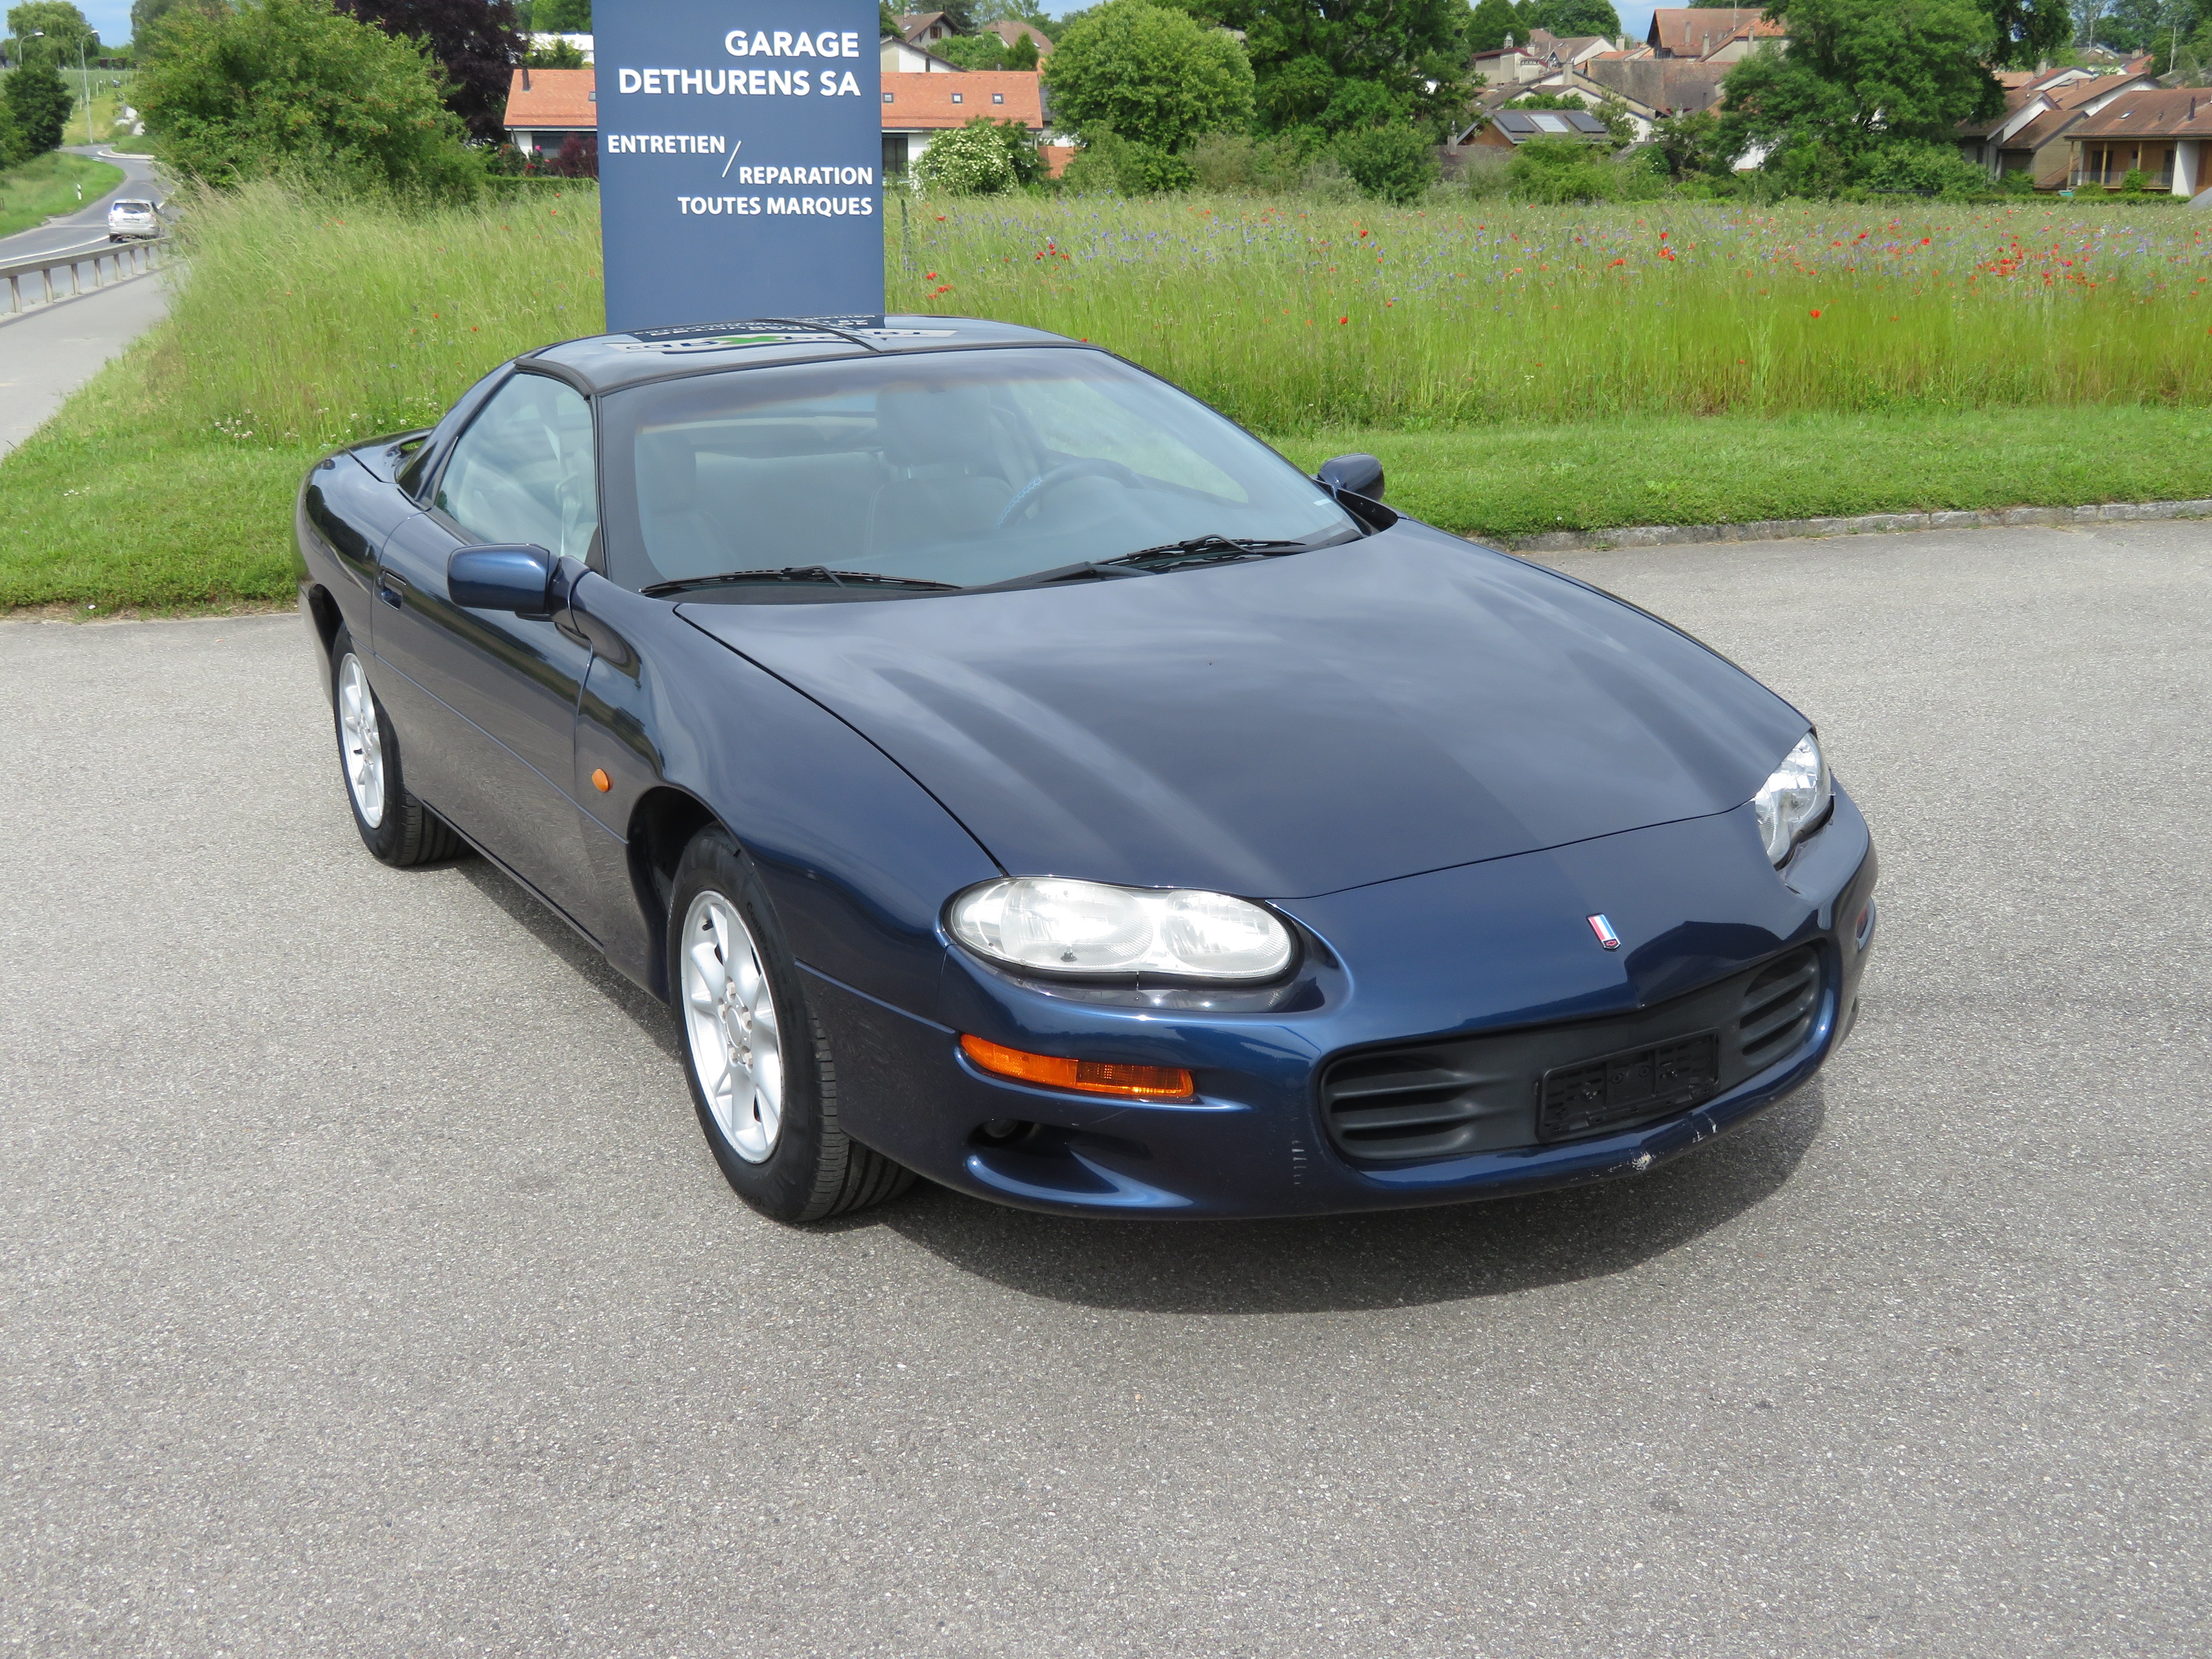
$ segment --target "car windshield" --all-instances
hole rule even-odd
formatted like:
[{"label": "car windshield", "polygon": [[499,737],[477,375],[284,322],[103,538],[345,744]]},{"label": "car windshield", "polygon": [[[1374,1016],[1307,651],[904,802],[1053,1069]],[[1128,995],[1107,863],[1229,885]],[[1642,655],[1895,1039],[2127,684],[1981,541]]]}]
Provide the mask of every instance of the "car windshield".
[{"label": "car windshield", "polygon": [[135,201],[118,201],[112,204],[112,211],[119,213],[134,214],[148,213],[151,211],[150,203]]},{"label": "car windshield", "polygon": [[[731,572],[760,573],[750,580],[697,589],[701,598],[822,598],[834,571],[901,579],[848,586],[852,598],[991,585],[1187,542],[1203,544],[1190,557],[1240,557],[1244,542],[1275,554],[1350,539],[1364,532],[1328,494],[1248,434],[1172,386],[1098,351],[1051,347],[901,355],[710,374],[632,388],[606,399],[601,450],[606,468],[608,574],[633,590]],[[792,590],[793,575],[820,584]]]}]

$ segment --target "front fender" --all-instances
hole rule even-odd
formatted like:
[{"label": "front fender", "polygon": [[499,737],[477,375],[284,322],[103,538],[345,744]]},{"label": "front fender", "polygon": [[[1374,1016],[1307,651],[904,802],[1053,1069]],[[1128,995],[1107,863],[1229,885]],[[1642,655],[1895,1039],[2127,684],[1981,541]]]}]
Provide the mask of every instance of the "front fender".
[{"label": "front fender", "polygon": [[680,618],[665,602],[636,595],[592,574],[577,582],[571,599],[575,623],[592,640],[594,653],[578,711],[575,791],[603,911],[588,922],[617,968],[665,998],[660,958],[665,901],[631,844],[640,817],[669,790],[678,792],[733,834],[760,867],[788,940],[803,966],[921,1018],[935,1014],[942,950],[936,927],[944,900],[960,888],[1003,872],[946,809],[874,745],[802,693]]}]

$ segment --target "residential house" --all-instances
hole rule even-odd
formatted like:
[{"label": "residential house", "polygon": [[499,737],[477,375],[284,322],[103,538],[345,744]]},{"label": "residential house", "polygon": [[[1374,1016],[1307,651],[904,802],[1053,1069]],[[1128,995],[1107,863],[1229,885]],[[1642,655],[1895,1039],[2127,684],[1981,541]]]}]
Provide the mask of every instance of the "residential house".
[{"label": "residential house", "polygon": [[529,156],[556,155],[570,135],[595,139],[598,130],[594,70],[589,68],[572,70],[532,69],[523,65],[514,70],[503,124],[517,149]]},{"label": "residential house", "polygon": [[[888,72],[882,75],[883,136],[882,164],[885,181],[907,172],[939,133],[963,126],[980,116],[996,121],[1015,121],[1042,138],[1048,125],[1041,77],[1036,70],[1023,71],[963,71],[953,76]],[[1056,174],[1073,151],[1065,147],[1053,147],[1060,152],[1045,155],[1048,168]]]},{"label": "residential house", "polygon": [[2068,183],[2076,191],[2118,190],[2130,171],[2143,174],[2146,188],[2192,199],[2212,185],[2212,94],[2204,88],[2151,87],[2132,89],[2109,100],[2077,124],[2067,136],[2071,154]]},{"label": "residential house", "polygon": [[[885,71],[881,76],[882,168],[884,183],[909,168],[937,133],[965,125],[977,117],[1018,123],[1042,139],[1048,136],[1047,104],[1040,76],[1035,71],[963,71],[947,65],[948,73]],[[526,67],[514,70],[504,122],[512,139],[526,155],[552,155],[572,133],[596,139],[598,129],[594,70],[532,70]],[[1040,146],[1048,170],[1056,175],[1075,152],[1070,144]]]},{"label": "residential house", "polygon": [[1993,179],[2014,172],[2027,173],[2038,191],[2056,191],[2067,186],[2074,162],[2071,137],[2081,125],[2124,94],[2156,86],[2145,58],[2139,69],[2106,76],[2066,69],[2039,75],[2008,74],[1999,77],[2007,92],[2005,111],[1990,120],[1961,124],[1957,140],[1963,155],[1984,167]]},{"label": "residential house", "polygon": [[1042,31],[1032,24],[1018,19],[1000,19],[986,25],[983,32],[996,34],[1007,47],[1012,48],[1024,37],[1034,43],[1041,62],[1054,50],[1054,43]]},{"label": "residential house", "polygon": [[1471,55],[1470,70],[1492,89],[1534,82],[1543,76],[1619,49],[1603,36],[1558,37],[1541,28],[1535,28],[1523,44],[1509,34],[1501,47]]},{"label": "residential house", "polygon": [[902,15],[895,18],[902,37],[907,43],[925,47],[960,33],[944,12],[939,11],[921,14]]},{"label": "residential house", "polygon": [[1611,134],[1595,117],[1583,110],[1504,110],[1498,111],[1480,130],[1457,135],[1450,149],[1462,149],[1472,145],[1512,149],[1538,137],[1577,138],[1591,144],[1611,146]]},{"label": "residential house", "polygon": [[1786,23],[1767,21],[1760,6],[1736,8],[1656,9],[1645,43],[1657,57],[1725,64],[1739,61],[1765,40],[1786,37]]},{"label": "residential house", "polygon": [[964,73],[961,67],[930,52],[927,48],[909,43],[895,35],[884,34],[879,40],[879,67],[884,73]]}]

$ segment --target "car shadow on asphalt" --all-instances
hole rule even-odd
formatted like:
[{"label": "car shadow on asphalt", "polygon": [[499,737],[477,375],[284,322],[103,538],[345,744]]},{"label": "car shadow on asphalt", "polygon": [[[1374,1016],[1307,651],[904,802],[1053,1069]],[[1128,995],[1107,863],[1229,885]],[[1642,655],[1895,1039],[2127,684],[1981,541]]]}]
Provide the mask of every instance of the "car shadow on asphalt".
[{"label": "car shadow on asphalt", "polygon": [[543,903],[488,860],[471,853],[455,860],[453,868],[465,880],[629,1018],[672,1062],[682,1064],[683,1057],[674,1022],[664,1005],[612,968],[600,951],[580,936]]},{"label": "car shadow on asphalt", "polygon": [[854,1217],[848,1226],[883,1225],[962,1270],[1030,1295],[1089,1306],[1138,1311],[1202,1314],[1355,1311],[1412,1306],[1504,1294],[1621,1273],[1686,1244],[1767,1199],[1788,1181],[1820,1131],[1826,1112],[1819,1079],[1762,1116],[1645,1175],[1515,1199],[1392,1212],[1265,1222],[1097,1221],[1056,1218],[1005,1208],[926,1184],[885,1207]]}]

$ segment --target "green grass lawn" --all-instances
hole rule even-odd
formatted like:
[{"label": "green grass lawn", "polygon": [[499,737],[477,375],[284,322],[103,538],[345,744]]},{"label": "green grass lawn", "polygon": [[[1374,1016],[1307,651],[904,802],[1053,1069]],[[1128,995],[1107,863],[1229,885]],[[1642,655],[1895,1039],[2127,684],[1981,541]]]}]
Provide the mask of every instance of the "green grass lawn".
[{"label": "green grass lawn", "polygon": [[[94,202],[119,184],[125,175],[117,167],[85,157],[52,152],[16,168],[0,173],[0,237],[35,227],[55,215],[76,211],[82,204]],[[79,200],[76,186],[82,185],[82,199]]]},{"label": "green grass lawn", "polygon": [[1331,454],[1364,450],[1384,462],[1391,505],[1457,533],[1512,539],[1559,530],[1593,531],[1633,525],[1699,525],[1888,513],[2212,498],[2212,410],[2121,405],[1985,410],[1963,413],[1796,416],[1783,418],[1650,416],[1554,426],[1511,426],[1429,433],[1334,431],[1279,442],[1285,455],[1309,470]]},{"label": "green grass lawn", "polygon": [[[976,202],[886,228],[893,303],[1036,321],[1109,345],[1215,401],[1310,468],[1331,453],[1367,449],[1383,459],[1393,504],[1455,532],[1506,540],[1561,530],[2212,496],[2212,253],[2188,228],[2140,234],[2126,215],[1939,211],[1865,226],[1812,212],[1668,223],[1516,208],[1460,224],[1392,210],[1188,203],[1119,204],[1092,198],[1067,204]],[[161,324],[0,466],[0,606],[177,611],[286,600],[292,499],[307,467],[330,447],[432,420],[472,380],[521,349],[598,330],[603,314],[596,190],[558,185],[442,210],[301,195],[262,184],[198,200],[185,223],[191,275]],[[1308,287],[1317,319],[1312,330],[1287,302]]]}]

